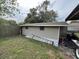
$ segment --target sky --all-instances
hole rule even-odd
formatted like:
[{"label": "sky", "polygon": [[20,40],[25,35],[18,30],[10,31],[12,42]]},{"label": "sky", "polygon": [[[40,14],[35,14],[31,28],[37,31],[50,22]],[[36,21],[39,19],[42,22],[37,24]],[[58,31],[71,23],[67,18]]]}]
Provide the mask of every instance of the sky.
[{"label": "sky", "polygon": [[[50,5],[49,9],[53,9],[56,13],[57,12],[58,15],[57,20],[60,21],[65,21],[65,19],[71,12],[79,3],[79,0],[48,0],[50,1]],[[18,4],[19,2],[19,7],[18,7],[20,10],[20,14],[16,14],[15,18],[14,16],[13,18],[18,22],[23,22],[26,16],[29,11],[29,9],[34,7],[34,8],[42,3],[44,0],[17,0]]]},{"label": "sky", "polygon": [[56,0],[56,2],[53,7],[54,10],[57,11],[58,15],[58,18],[56,18],[60,21],[65,21],[65,20],[68,16],[79,3],[79,0]]}]

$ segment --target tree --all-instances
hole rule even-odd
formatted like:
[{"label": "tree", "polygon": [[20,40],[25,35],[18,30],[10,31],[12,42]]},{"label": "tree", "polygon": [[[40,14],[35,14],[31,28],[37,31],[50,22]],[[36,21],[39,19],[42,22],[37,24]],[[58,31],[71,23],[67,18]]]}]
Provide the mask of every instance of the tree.
[{"label": "tree", "polygon": [[42,4],[36,7],[39,11],[47,11],[48,7],[48,6],[50,3],[50,1],[46,0],[42,3]]},{"label": "tree", "polygon": [[11,25],[17,25],[16,21],[12,20],[8,20],[8,23]]},{"label": "tree", "polygon": [[8,22],[8,21],[2,18],[0,18],[0,25],[3,24],[7,24]]},{"label": "tree", "polygon": [[51,11],[45,11],[47,12],[40,11],[39,18],[40,16],[40,20],[42,20],[44,22],[50,22],[55,21],[56,16],[57,18],[55,11],[54,13],[52,9]]},{"label": "tree", "polygon": [[30,13],[28,13],[26,19],[25,18],[25,23],[37,23],[39,19],[37,13],[37,9],[33,8],[31,10],[30,8]]},{"label": "tree", "polygon": [[52,10],[48,10],[48,6],[50,2],[46,0],[46,2],[45,0],[42,4],[35,8],[30,9],[30,12],[28,13],[26,18],[24,22],[27,23],[34,23],[47,22],[51,22],[56,20],[57,14],[57,13]]},{"label": "tree", "polygon": [[17,25],[16,22],[17,21],[12,20],[8,20],[1,18],[0,19],[0,25]]},{"label": "tree", "polygon": [[11,15],[9,16],[14,16],[15,15],[14,11],[19,11],[18,7],[17,9],[17,4],[16,0],[0,0],[0,16]]}]

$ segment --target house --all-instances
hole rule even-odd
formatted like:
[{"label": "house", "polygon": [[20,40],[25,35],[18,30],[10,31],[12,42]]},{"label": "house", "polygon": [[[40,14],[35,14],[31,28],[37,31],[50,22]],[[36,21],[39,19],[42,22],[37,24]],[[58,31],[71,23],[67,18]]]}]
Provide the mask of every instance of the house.
[{"label": "house", "polygon": [[45,42],[49,44],[54,44],[52,45],[58,46],[59,41],[59,37],[64,36],[66,34],[67,26],[68,24],[64,22],[54,22],[52,23],[31,23],[20,25],[21,27],[21,34],[27,37],[29,37],[35,39],[39,41]]},{"label": "house", "polygon": [[[62,40],[60,38],[65,36],[67,32],[67,28],[71,31],[72,29],[73,24],[72,26],[72,24],[68,24],[64,22],[55,22],[51,23],[31,23],[20,25],[21,29],[21,31],[20,31],[22,35],[23,35],[27,37],[32,38],[39,41],[45,42],[49,44],[51,44],[55,46],[58,46],[60,42],[58,41]],[[66,21],[75,20],[73,19],[78,20],[79,18],[79,4],[66,19]],[[73,26],[75,27],[76,26],[78,28],[76,28],[77,30],[75,31],[77,31],[79,27],[78,27],[75,25],[78,25],[76,24]],[[67,27],[67,26],[68,26],[69,27]],[[74,29],[74,28],[73,28],[73,29]]]},{"label": "house", "polygon": [[78,20],[79,20],[79,3],[76,7],[75,9],[74,7],[74,9],[68,16],[65,20],[66,21]]},{"label": "house", "polygon": [[79,21],[74,21],[76,20],[72,21],[71,22],[67,28],[68,32],[79,32]]},{"label": "house", "polygon": [[69,32],[73,32],[71,31],[75,32],[79,32],[79,3],[76,7],[75,9],[74,7],[74,9],[66,19],[67,22],[70,21],[72,22],[70,23],[69,24],[68,28],[67,28]]}]

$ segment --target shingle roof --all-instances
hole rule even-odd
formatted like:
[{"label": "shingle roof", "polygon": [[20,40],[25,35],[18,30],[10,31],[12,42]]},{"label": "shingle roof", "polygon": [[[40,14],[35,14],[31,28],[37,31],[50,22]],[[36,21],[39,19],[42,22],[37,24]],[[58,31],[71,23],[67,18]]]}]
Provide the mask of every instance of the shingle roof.
[{"label": "shingle roof", "polygon": [[77,6],[70,14],[65,20],[65,21],[72,20],[79,20],[79,3]]},{"label": "shingle roof", "polygon": [[21,25],[19,26],[68,26],[68,24],[64,22],[50,22],[48,23],[29,23]]}]

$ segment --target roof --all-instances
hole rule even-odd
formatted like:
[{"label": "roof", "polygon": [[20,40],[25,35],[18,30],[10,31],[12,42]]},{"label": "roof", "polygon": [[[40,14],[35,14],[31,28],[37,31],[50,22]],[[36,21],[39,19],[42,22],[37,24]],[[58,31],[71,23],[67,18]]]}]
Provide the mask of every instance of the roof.
[{"label": "roof", "polygon": [[64,22],[53,22],[55,23],[52,22],[50,23],[29,23],[21,25],[19,26],[67,26],[68,24]]},{"label": "roof", "polygon": [[70,14],[65,20],[65,21],[72,20],[79,20],[79,3],[76,7]]},{"label": "roof", "polygon": [[72,20],[71,23],[79,23],[79,20]]}]

